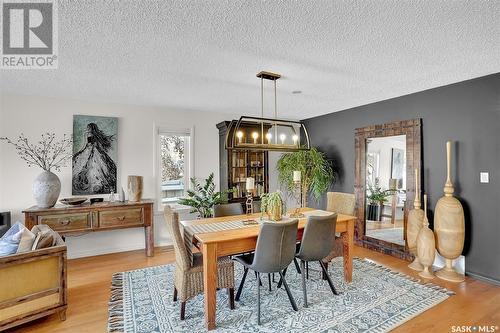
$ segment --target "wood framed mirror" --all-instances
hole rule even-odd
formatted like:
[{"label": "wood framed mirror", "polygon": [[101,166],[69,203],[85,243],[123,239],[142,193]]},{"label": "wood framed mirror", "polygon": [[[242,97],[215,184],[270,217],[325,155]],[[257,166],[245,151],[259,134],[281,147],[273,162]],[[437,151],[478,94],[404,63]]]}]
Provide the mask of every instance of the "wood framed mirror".
[{"label": "wood framed mirror", "polygon": [[407,219],[409,210],[413,208],[413,202],[415,195],[415,181],[414,170],[418,168],[418,174],[421,175],[421,147],[421,119],[414,119],[364,127],[355,129],[355,188],[357,220],[355,227],[355,240],[358,245],[410,261],[414,257],[409,253],[406,238]]}]

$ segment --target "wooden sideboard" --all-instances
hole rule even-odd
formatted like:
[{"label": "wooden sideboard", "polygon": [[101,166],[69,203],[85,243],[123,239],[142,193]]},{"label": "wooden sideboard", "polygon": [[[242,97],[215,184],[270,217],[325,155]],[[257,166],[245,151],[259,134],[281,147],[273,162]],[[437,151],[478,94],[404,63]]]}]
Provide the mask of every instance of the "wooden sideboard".
[{"label": "wooden sideboard", "polygon": [[37,224],[44,224],[48,225],[62,236],[80,234],[90,232],[104,231],[128,228],[144,227],[145,233],[145,248],[147,256],[154,256],[153,200],[144,200],[139,202],[118,202],[110,203],[108,202],[91,204],[87,203],[76,206],[67,206],[57,205],[52,208],[39,208],[35,206],[28,209],[24,210],[26,227],[30,229]]}]

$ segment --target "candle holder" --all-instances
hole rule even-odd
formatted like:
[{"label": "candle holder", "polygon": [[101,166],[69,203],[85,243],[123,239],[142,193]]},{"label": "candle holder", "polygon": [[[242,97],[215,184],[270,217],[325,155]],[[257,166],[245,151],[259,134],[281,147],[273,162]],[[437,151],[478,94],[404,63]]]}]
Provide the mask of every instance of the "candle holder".
[{"label": "candle holder", "polygon": [[252,192],[247,192],[246,207],[246,214],[252,214],[253,212],[253,196]]},{"label": "candle holder", "polygon": [[305,216],[304,214],[300,212],[301,206],[301,195],[302,197],[301,188],[301,184],[300,180],[298,181],[294,181],[294,187],[295,187],[294,191],[294,195],[296,199],[297,203],[297,207],[294,210],[290,215],[291,218],[301,218]]}]

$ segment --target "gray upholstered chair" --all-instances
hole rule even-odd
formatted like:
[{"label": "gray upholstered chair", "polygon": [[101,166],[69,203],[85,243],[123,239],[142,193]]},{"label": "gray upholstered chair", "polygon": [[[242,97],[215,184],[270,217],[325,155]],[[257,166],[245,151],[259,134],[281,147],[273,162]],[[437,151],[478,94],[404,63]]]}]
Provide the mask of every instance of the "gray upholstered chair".
[{"label": "gray upholstered chair", "polygon": [[304,306],[307,307],[306,276],[305,263],[308,262],[315,261],[319,262],[323,272],[334,295],[338,295],[336,290],[329,275],[326,267],[322,260],[325,256],[331,252],[335,236],[335,231],[337,216],[336,212],[328,216],[309,216],[305,226],[300,248],[296,256],[301,262],[301,272],[304,302]]},{"label": "gray upholstered chair", "polygon": [[[180,317],[183,321],[185,317],[185,306],[187,300],[203,292],[203,256],[199,253],[193,254],[193,265],[189,257],[185,244],[180,232],[178,213],[172,211],[171,207],[166,205],[164,211],[164,216],[168,230],[172,238],[175,254],[175,262],[174,293],[173,300],[177,302],[177,296],[179,296],[181,303],[181,311]],[[229,257],[222,257],[218,259],[218,275],[217,288],[227,288],[229,295],[229,303],[230,309],[234,309],[234,263]]]},{"label": "gray upholstered chair", "polygon": [[257,240],[255,252],[250,254],[242,255],[235,257],[235,260],[244,265],[244,273],[236,296],[236,300],[240,299],[241,294],[246,277],[249,269],[254,270],[257,274],[257,316],[259,326],[260,324],[260,273],[279,273],[293,309],[297,312],[298,308],[284,277],[283,272],[293,260],[295,255],[298,220],[295,219],[289,222],[283,222],[275,223],[263,222],[261,225],[259,235]]},{"label": "gray upholstered chair", "polygon": [[[326,210],[332,212],[339,214],[350,215],[355,215],[355,195],[350,193],[334,192],[327,192],[327,206]],[[343,256],[343,246],[341,237],[336,237],[334,243],[333,249],[323,260],[323,262],[328,264],[332,259],[336,257]]]},{"label": "gray upholstered chair", "polygon": [[236,215],[240,215],[244,214],[243,208],[241,204],[242,203],[231,203],[227,204],[220,204],[215,206],[214,209],[214,217],[219,217]]}]

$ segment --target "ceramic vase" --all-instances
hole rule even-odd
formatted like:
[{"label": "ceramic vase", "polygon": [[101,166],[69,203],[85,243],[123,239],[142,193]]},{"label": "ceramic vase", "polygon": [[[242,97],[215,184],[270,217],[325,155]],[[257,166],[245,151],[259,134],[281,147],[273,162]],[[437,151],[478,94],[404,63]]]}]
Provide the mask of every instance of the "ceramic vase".
[{"label": "ceramic vase", "polygon": [[40,208],[48,208],[52,207],[56,204],[60,194],[61,188],[61,184],[59,178],[53,173],[49,171],[44,171],[36,177],[33,184],[33,195],[37,205]]},{"label": "ceramic vase", "polygon": [[435,278],[432,272],[432,265],[434,261],[435,257],[435,239],[433,231],[429,227],[429,223],[427,217],[427,197],[428,196],[424,195],[424,212],[423,225],[418,234],[417,241],[417,253],[419,261],[423,267],[423,270],[418,275],[424,278],[429,279]]},{"label": "ceramic vase", "polygon": [[142,197],[143,187],[143,177],[141,176],[128,176],[128,182],[127,180],[128,187],[128,191],[129,201],[134,202],[136,202],[141,201]]},{"label": "ceramic vase", "polygon": [[436,237],[436,243],[438,252],[445,258],[445,267],[436,272],[436,276],[442,279],[453,282],[459,282],[464,281],[464,275],[459,273],[453,269],[452,265],[454,259],[458,258],[461,254],[463,249],[465,236],[465,221],[463,208],[459,200],[453,196],[454,190],[453,184],[451,180],[451,141],[446,142],[447,170],[447,179],[444,188],[445,195],[439,199],[436,205],[435,212],[434,226]]},{"label": "ceramic vase", "polygon": [[409,251],[415,257],[414,261],[407,266],[413,270],[422,271],[423,267],[419,261],[417,251],[417,238],[420,231],[423,225],[424,211],[421,209],[420,194],[419,186],[420,180],[418,176],[418,169],[415,169],[415,188],[414,209],[410,210],[408,217],[407,232],[407,240]]}]

